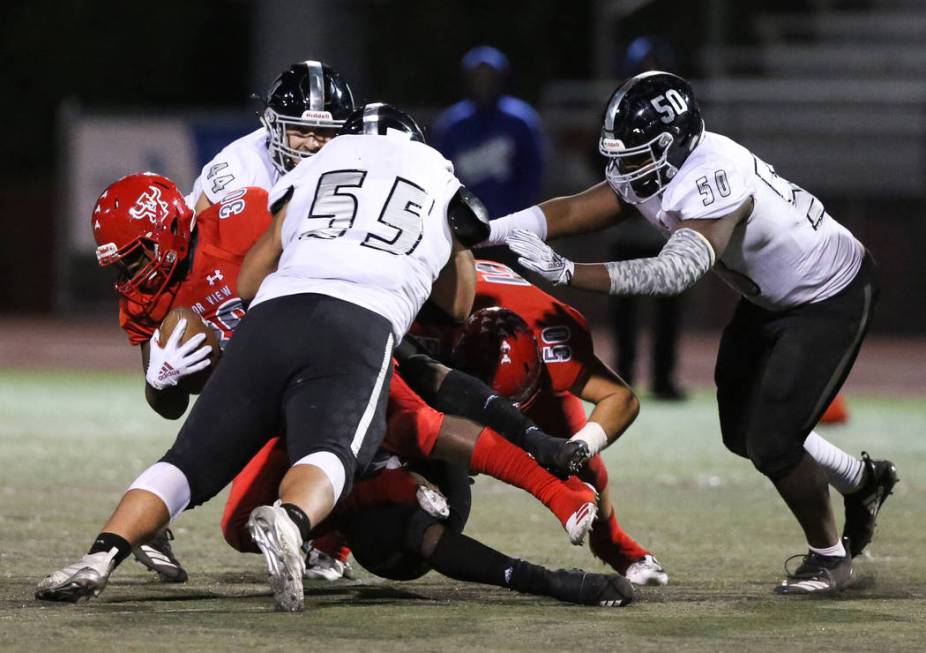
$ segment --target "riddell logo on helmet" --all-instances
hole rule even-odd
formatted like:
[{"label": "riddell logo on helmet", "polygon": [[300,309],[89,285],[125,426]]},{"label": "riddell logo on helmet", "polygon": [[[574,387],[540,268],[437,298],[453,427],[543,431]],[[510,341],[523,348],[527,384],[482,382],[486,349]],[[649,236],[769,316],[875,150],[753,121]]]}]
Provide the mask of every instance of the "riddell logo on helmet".
[{"label": "riddell logo on helmet", "polygon": [[118,249],[115,243],[111,242],[97,247],[96,252],[96,256],[99,263],[105,263],[105,261],[109,259],[117,253]]},{"label": "riddell logo on helmet", "polygon": [[152,223],[157,223],[159,219],[167,213],[168,209],[168,203],[161,199],[161,193],[160,189],[154,186],[149,186],[148,191],[139,196],[135,203],[128,211],[131,217],[136,220],[148,219]]},{"label": "riddell logo on helmet", "polygon": [[600,148],[602,151],[615,152],[619,152],[625,149],[622,141],[618,139],[602,138],[600,142]]},{"label": "riddell logo on helmet", "polygon": [[326,111],[319,111],[307,110],[302,113],[301,118],[307,120],[314,120],[319,121],[328,120],[332,120],[332,116],[330,112]]}]

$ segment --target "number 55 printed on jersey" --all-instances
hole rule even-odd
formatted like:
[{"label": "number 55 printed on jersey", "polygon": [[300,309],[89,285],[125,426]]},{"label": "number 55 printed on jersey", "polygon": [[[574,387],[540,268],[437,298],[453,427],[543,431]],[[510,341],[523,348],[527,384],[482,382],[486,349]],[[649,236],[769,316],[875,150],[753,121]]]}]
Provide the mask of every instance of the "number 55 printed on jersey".
[{"label": "number 55 printed on jersey", "polygon": [[[424,206],[429,206],[427,213],[433,208],[434,202],[421,186],[401,177],[396,177],[376,222],[360,244],[396,255],[410,255],[422,239]],[[313,238],[332,239],[341,237],[352,227],[357,216],[359,198],[348,189],[362,188],[368,171],[360,170],[338,170],[324,173],[320,178],[309,214],[306,218],[309,226],[300,233],[299,239]]]}]

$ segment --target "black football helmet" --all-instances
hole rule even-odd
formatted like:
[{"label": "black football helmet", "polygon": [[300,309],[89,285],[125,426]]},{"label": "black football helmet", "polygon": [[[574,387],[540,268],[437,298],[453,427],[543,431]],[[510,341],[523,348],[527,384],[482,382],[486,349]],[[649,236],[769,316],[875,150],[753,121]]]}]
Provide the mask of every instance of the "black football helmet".
[{"label": "black football helmet", "polygon": [[386,135],[392,132],[398,132],[406,135],[410,140],[425,143],[425,138],[423,132],[414,119],[408,114],[391,105],[383,103],[370,103],[356,109],[347,119],[341,128],[339,134],[347,134]]},{"label": "black football helmet", "polygon": [[291,148],[288,141],[286,131],[293,127],[324,129],[339,129],[354,108],[354,101],[350,87],[340,74],[322,62],[309,60],[294,64],[275,79],[264,100],[264,107],[260,119],[268,134],[267,145],[274,165],[282,174],[290,170],[303,158],[310,157],[312,153]]},{"label": "black football helmet", "polygon": [[610,160],[606,168],[606,177],[610,185],[627,203],[638,204],[656,195],[665,188],[703,137],[704,125],[700,111],[692,90],[687,81],[673,74],[659,71],[651,71],[633,77],[624,82],[612,95],[605,109],[599,144],[599,152]]}]

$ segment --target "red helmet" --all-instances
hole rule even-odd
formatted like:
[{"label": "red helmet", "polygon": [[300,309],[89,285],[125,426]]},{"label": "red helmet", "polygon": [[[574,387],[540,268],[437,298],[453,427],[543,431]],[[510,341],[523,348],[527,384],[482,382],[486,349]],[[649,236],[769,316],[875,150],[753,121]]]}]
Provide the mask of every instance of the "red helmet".
[{"label": "red helmet", "polygon": [[522,408],[527,406],[535,397],[539,389],[543,366],[535,336],[528,325],[517,313],[503,307],[492,307],[477,310],[466,320],[452,350],[451,357],[453,366],[486,382],[494,390]]},{"label": "red helmet", "polygon": [[143,314],[150,313],[168,286],[177,267],[188,255],[190,246],[193,214],[177,186],[165,177],[151,173],[138,173],[123,177],[110,185],[98,198],[91,217],[91,225],[97,245],[96,254],[100,267],[116,266],[119,273],[115,288],[118,293],[139,306]]}]

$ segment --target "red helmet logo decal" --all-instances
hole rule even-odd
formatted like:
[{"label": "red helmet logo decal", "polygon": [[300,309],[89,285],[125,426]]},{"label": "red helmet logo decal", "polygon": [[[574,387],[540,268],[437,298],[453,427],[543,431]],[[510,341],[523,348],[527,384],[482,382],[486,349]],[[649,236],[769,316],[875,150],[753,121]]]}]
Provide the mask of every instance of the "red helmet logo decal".
[{"label": "red helmet logo decal", "polygon": [[165,217],[168,212],[168,203],[161,198],[161,192],[159,188],[153,185],[148,187],[148,190],[140,195],[133,206],[128,211],[130,216],[136,220],[148,219],[152,224],[156,224]]}]

